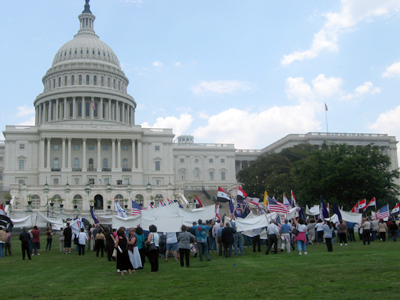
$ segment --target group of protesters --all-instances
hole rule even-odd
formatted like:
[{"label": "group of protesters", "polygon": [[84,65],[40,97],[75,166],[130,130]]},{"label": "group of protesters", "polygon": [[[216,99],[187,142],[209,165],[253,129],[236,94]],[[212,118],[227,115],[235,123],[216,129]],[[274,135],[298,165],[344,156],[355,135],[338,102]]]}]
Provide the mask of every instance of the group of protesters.
[{"label": "group of protesters", "polygon": [[[382,220],[363,219],[361,224],[342,221],[336,223],[313,218],[306,221],[298,218],[294,218],[281,224],[274,220],[265,228],[254,229],[246,233],[238,231],[234,220],[213,220],[193,222],[192,226],[182,225],[180,233],[174,232],[159,233],[154,225],[145,230],[140,227],[126,229],[122,226],[117,230],[112,230],[110,226],[93,225],[87,232],[83,226],[79,233],[73,233],[68,222],[65,227],[54,234],[58,235],[60,249],[60,253],[71,254],[72,243],[76,243],[76,248],[79,255],[85,255],[85,248],[96,252],[96,257],[103,257],[105,251],[108,261],[116,261],[117,271],[123,276],[126,271],[131,274],[137,270],[143,269],[147,259],[151,266],[151,272],[159,272],[159,259],[163,258],[167,263],[170,256],[182,266],[190,267],[190,257],[211,260],[210,252],[217,252],[219,256],[231,257],[233,255],[244,255],[244,247],[253,247],[254,252],[261,252],[261,241],[265,240],[266,250],[265,254],[294,251],[296,244],[299,255],[308,255],[307,246],[312,245],[326,244],[327,250],[332,253],[335,237],[341,246],[347,246],[349,242],[355,242],[355,231],[358,230],[360,240],[366,245],[375,240],[385,242],[387,237],[394,242],[398,239],[399,222],[398,218],[392,218],[386,222]],[[34,255],[40,255],[40,229],[34,225],[29,231],[24,227],[20,237],[23,260],[27,254],[29,260]],[[11,256],[11,234],[0,229],[0,251],[7,245],[8,252]],[[46,231],[47,251],[51,250],[53,234],[51,228],[47,226]]]}]

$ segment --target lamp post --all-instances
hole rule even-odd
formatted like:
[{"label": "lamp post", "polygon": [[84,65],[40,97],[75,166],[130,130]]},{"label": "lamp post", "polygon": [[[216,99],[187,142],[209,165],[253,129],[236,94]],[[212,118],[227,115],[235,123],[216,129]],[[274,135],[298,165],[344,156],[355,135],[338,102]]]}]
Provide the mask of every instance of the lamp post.
[{"label": "lamp post", "polygon": [[87,200],[89,204],[89,196],[91,189],[90,185],[88,182],[85,188],[85,190],[87,194]]},{"label": "lamp post", "polygon": [[50,189],[49,190],[49,186],[47,182],[47,176],[46,179],[46,183],[45,183],[43,191],[44,191],[46,199],[47,215],[48,218],[49,216],[49,210],[48,197],[48,193]]},{"label": "lamp post", "polygon": [[132,188],[129,182],[128,183],[127,187],[128,197],[128,201],[131,200],[130,193],[131,195]]}]

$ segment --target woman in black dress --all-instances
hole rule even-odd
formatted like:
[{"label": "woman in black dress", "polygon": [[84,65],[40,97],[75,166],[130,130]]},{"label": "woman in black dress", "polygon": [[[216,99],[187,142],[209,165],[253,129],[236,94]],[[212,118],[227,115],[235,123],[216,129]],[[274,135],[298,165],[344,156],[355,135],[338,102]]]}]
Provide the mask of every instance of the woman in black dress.
[{"label": "woman in black dress", "polygon": [[117,271],[120,271],[121,275],[124,276],[124,272],[128,271],[130,275],[132,274],[132,270],[133,268],[129,258],[128,251],[127,243],[127,239],[125,233],[125,229],[124,227],[120,227],[117,232],[117,236],[116,240],[115,247],[117,250]]}]

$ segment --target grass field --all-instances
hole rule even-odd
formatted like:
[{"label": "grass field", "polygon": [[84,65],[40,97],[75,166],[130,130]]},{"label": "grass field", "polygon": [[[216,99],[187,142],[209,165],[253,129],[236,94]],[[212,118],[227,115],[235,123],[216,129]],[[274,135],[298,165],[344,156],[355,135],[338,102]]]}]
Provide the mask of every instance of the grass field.
[{"label": "grass field", "polygon": [[70,299],[74,298],[89,299],[251,299],[398,299],[400,290],[400,242],[382,241],[372,242],[370,246],[363,246],[362,242],[350,243],[347,247],[334,243],[334,252],[328,253],[325,245],[309,245],[307,255],[298,256],[298,252],[265,255],[265,244],[261,252],[253,253],[251,248],[245,248],[245,255],[229,258],[219,257],[217,253],[211,253],[211,261],[200,262],[192,257],[190,268],[181,268],[180,264],[170,259],[167,263],[160,259],[160,272],[150,273],[150,265],[146,263],[144,269],[123,277],[116,272],[115,262],[109,262],[106,257],[96,257],[94,252],[87,251],[85,256],[79,256],[75,251],[70,255],[60,254],[57,237],[53,239],[53,246],[50,252],[45,252],[46,239],[43,235],[41,239],[42,252],[40,256],[33,256],[32,260],[22,260],[20,243],[17,237],[12,237],[13,255],[0,259],[0,271],[1,299]]}]

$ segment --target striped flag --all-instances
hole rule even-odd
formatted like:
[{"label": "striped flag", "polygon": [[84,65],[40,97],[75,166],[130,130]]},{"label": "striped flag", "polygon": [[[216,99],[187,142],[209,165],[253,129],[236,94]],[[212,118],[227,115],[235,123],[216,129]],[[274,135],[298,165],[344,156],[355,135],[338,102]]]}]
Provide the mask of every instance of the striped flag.
[{"label": "striped flag", "polygon": [[237,194],[237,201],[241,201],[245,199],[247,197],[247,193],[239,186],[238,185]]},{"label": "striped flag", "polygon": [[163,201],[159,201],[159,203],[158,207],[166,207],[166,205]]},{"label": "striped flag", "polygon": [[147,209],[154,209],[155,207],[150,203],[149,202]]},{"label": "striped flag", "polygon": [[358,203],[358,209],[364,209],[366,205],[366,199],[362,199],[364,200],[360,200]]},{"label": "striped flag", "polygon": [[375,207],[376,210],[376,200],[374,196],[369,203],[365,206],[364,206],[363,210],[365,211],[369,208],[367,207]]},{"label": "striped flag", "polygon": [[283,204],[279,202],[274,199],[267,197],[268,203],[268,210],[271,212],[276,212],[283,213],[287,214],[288,212],[288,208]]},{"label": "striped flag", "polygon": [[375,217],[378,220],[386,218],[389,218],[390,215],[389,210],[389,205],[387,204],[388,205],[384,206],[376,212]]},{"label": "striped flag", "polygon": [[195,199],[196,203],[196,207],[198,204],[199,208],[200,208],[204,206],[199,198],[196,196]]},{"label": "striped flag", "polygon": [[168,205],[171,205],[175,203],[171,200],[167,198],[167,201]]},{"label": "striped flag", "polygon": [[294,204],[294,207],[297,207],[298,206],[295,198],[294,193],[295,192],[291,191],[291,202],[293,206]]},{"label": "striped flag", "polygon": [[291,206],[290,202],[287,198],[284,192],[283,195],[283,204],[287,206],[287,207]]},{"label": "striped flag", "polygon": [[400,206],[398,202],[392,210],[391,213],[394,214],[399,212],[400,210]]},{"label": "striped flag", "polygon": [[358,201],[353,207],[350,212],[357,213],[359,212],[358,203]]},{"label": "striped flag", "polygon": [[230,199],[226,192],[219,186],[218,185],[217,200],[219,202],[229,202],[230,200]]},{"label": "striped flag", "polygon": [[132,201],[132,205],[131,214],[132,216],[141,215],[141,212],[142,208],[138,203],[133,200]]}]

